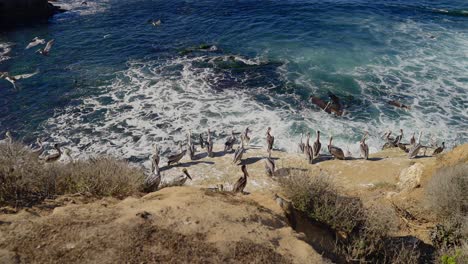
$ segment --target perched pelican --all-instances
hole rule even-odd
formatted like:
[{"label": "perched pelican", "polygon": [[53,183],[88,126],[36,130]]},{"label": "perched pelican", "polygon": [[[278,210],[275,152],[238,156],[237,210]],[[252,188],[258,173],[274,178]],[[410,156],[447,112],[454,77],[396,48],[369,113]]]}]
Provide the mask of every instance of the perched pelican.
[{"label": "perched pelican", "polygon": [[212,141],[210,129],[208,129],[207,143],[206,145],[208,157],[213,157],[213,141]]},{"label": "perched pelican", "polygon": [[311,146],[310,145],[310,132],[307,133],[305,148],[304,146],[304,155],[305,153],[307,160],[310,162],[308,163],[312,163],[313,159],[313,151]]},{"label": "perched pelican", "polygon": [[366,139],[368,135],[368,133],[367,131],[361,140],[360,143],[360,147],[361,157],[367,160],[368,160],[369,151],[369,147],[368,146],[365,142]]},{"label": "perched pelican", "polygon": [[184,184],[187,180],[188,179],[192,180],[192,178],[188,172],[186,168],[185,168],[183,169],[182,170],[183,174],[179,176],[173,180],[172,184],[176,186],[180,186]]},{"label": "perched pelican", "polygon": [[265,168],[267,175],[271,177],[274,176],[275,170],[275,165],[274,160],[269,157],[266,157],[265,160]]},{"label": "perched pelican", "polygon": [[154,152],[152,158],[151,156],[152,166],[152,171],[154,171],[156,165],[159,169],[160,155],[160,151],[157,145],[155,144],[154,143],[153,150]]},{"label": "perched pelican", "polygon": [[36,139],[36,144],[39,146],[36,148],[32,148],[31,150],[32,154],[33,154],[38,157],[43,153],[44,149],[43,143],[41,139],[39,138]]},{"label": "perched pelican", "polygon": [[179,162],[185,155],[187,151],[188,150],[182,150],[182,146],[180,143],[179,146],[180,153],[179,153],[172,155],[169,156],[168,159],[167,165],[169,166],[174,163],[179,163]]},{"label": "perched pelican", "polygon": [[41,39],[37,37],[36,37],[27,45],[26,49],[29,49],[38,45],[42,45],[46,43],[44,39]]},{"label": "perched pelican", "polygon": [[10,131],[6,131],[5,136],[5,140],[7,144],[11,145],[13,143],[13,139],[11,135]]},{"label": "perched pelican", "polygon": [[48,56],[53,45],[54,45],[55,41],[53,38],[52,40],[48,41],[45,48],[37,50],[36,53],[38,53],[45,56]]},{"label": "perched pelican", "polygon": [[17,89],[16,83],[18,80],[30,78],[38,73],[38,71],[36,71],[36,72],[28,74],[17,75],[13,76],[11,75],[7,72],[0,72],[0,79],[4,79],[9,82],[13,85],[14,89]]},{"label": "perched pelican", "polygon": [[442,153],[445,148],[445,142],[442,142],[442,146],[439,147],[435,149],[432,155],[434,156],[435,155]]},{"label": "perched pelican", "polygon": [[414,146],[416,142],[415,137],[415,132],[413,132],[412,137],[410,139],[410,145],[413,145]]},{"label": "perched pelican", "polygon": [[205,142],[203,138],[203,136],[200,132],[199,136],[199,140],[200,146],[202,149],[205,148]]},{"label": "perched pelican", "polygon": [[269,156],[271,156],[271,152],[273,147],[274,141],[274,136],[271,136],[270,131],[271,133],[271,127],[268,127],[266,134],[267,146],[267,151],[269,154]]},{"label": "perched pelican", "polygon": [[232,192],[236,193],[240,193],[239,192],[243,193],[245,186],[246,188],[247,180],[248,175],[249,177],[246,167],[246,165],[242,165],[241,169],[243,173],[243,176],[240,178],[238,180],[234,185],[232,191]]},{"label": "perched pelican", "polygon": [[304,153],[305,144],[303,142],[303,133],[301,133],[301,138],[299,144],[298,142],[299,149],[301,153]]},{"label": "perched pelican", "polygon": [[313,159],[314,159],[319,156],[321,148],[320,137],[320,131],[317,130],[317,138],[313,145]]},{"label": "perched pelican", "polygon": [[[156,191],[158,188],[161,182],[161,177],[160,170],[158,164],[159,160],[154,160],[155,155],[153,155],[152,162],[152,169],[151,174],[146,177],[144,181],[144,190],[145,192],[149,192]],[[159,159],[159,154],[157,151],[158,155],[158,159]]]},{"label": "perched pelican", "polygon": [[189,134],[187,135],[188,139],[188,148],[191,161],[192,160],[194,159],[195,154],[196,150],[195,146],[192,142],[192,134],[191,130],[189,130]]},{"label": "perched pelican", "polygon": [[56,143],[55,145],[54,143],[54,147],[57,151],[57,153],[53,154],[50,155],[45,158],[45,162],[50,163],[55,162],[59,160],[62,154],[62,152],[59,146],[60,145]]},{"label": "perched pelican", "polygon": [[247,127],[244,132],[241,136],[242,142],[242,144],[246,144],[244,145],[248,146],[250,142],[250,138],[248,134],[250,132],[251,132],[248,127]]},{"label": "perched pelican", "polygon": [[416,144],[412,146],[408,153],[408,158],[412,159],[412,158],[416,157],[419,151],[422,147],[421,143],[420,145],[420,141],[422,134],[422,132],[420,132],[417,142],[418,143],[414,143]]},{"label": "perched pelican", "polygon": [[242,157],[245,150],[244,147],[243,139],[241,136],[241,143],[238,147],[234,154],[233,162],[235,165],[238,161],[242,161]]},{"label": "perched pelican", "polygon": [[344,153],[342,149],[332,145],[332,141],[333,137],[331,135],[329,142],[328,149],[331,155],[335,157],[337,159],[344,160],[345,158],[345,157]]},{"label": "perched pelican", "polygon": [[403,138],[403,129],[400,129],[400,135],[399,135],[394,139],[393,143],[395,146],[399,146],[398,145]]},{"label": "perched pelican", "polygon": [[387,142],[383,145],[382,150],[389,148],[391,148],[396,147],[395,143],[393,142],[395,142],[395,138],[391,137],[392,132],[390,129],[388,132],[384,134],[384,137]]},{"label": "perched pelican", "polygon": [[234,145],[236,141],[235,134],[234,136],[234,131],[232,131],[231,136],[226,140],[224,148],[224,152],[227,152],[232,150]]}]

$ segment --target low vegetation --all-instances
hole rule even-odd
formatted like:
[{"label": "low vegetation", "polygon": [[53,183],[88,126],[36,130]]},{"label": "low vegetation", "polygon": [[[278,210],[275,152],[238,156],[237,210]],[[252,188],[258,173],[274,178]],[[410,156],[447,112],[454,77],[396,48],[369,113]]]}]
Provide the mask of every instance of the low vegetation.
[{"label": "low vegetation", "polygon": [[8,205],[16,207],[23,206],[30,206],[40,202],[47,198],[52,198],[58,195],[74,193],[89,193],[98,197],[105,196],[124,197],[138,192],[143,181],[144,175],[142,170],[131,166],[126,162],[107,157],[69,163],[46,164],[28,150],[24,145],[15,142],[11,145],[5,144],[0,144],[0,205]]},{"label": "low vegetation", "polygon": [[426,189],[426,199],[430,208],[439,218],[441,224],[436,225],[431,234],[432,242],[438,251],[437,262],[445,264],[468,263],[468,168],[468,164],[460,164],[443,168],[437,171],[430,180]]},{"label": "low vegetation", "polygon": [[337,243],[332,253],[350,263],[419,263],[421,259],[421,253],[418,244],[391,236],[391,232],[396,230],[396,220],[393,211],[389,208],[381,206],[376,206],[369,208],[365,208],[359,198],[342,195],[339,190],[328,177],[324,176],[313,177],[305,174],[300,176],[296,174],[281,180],[281,185],[285,193],[291,200],[295,208],[308,216],[311,220],[316,221],[329,227],[336,232]]}]

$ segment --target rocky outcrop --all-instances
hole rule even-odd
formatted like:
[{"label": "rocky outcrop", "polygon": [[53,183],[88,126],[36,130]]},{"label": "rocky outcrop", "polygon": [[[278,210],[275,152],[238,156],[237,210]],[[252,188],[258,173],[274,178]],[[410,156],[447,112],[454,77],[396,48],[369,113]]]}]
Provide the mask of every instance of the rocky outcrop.
[{"label": "rocky outcrop", "polygon": [[416,188],[420,187],[422,173],[423,173],[424,166],[420,163],[416,163],[416,164],[402,170],[399,176],[399,180],[397,184],[398,189],[401,191],[410,191]]},{"label": "rocky outcrop", "polygon": [[18,22],[33,21],[39,19],[46,19],[58,12],[64,11],[59,8],[51,4],[46,0],[0,0],[0,26],[7,27],[13,25]]}]

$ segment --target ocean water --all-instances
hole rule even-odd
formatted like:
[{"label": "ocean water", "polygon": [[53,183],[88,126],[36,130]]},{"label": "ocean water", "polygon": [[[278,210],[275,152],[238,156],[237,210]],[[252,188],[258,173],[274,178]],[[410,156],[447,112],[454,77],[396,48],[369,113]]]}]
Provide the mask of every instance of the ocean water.
[{"label": "ocean water", "polygon": [[[423,131],[422,143],[446,142],[449,147],[468,142],[468,2],[464,0],[439,1],[401,0],[260,1],[256,0],[229,1],[209,0],[186,1],[164,0],[113,0],[89,1],[87,6],[81,6],[82,0],[61,0],[60,4],[71,11],[53,17],[47,22],[0,32],[0,70],[16,74],[40,72],[31,78],[18,81],[19,89],[15,91],[8,82],[0,79],[0,132],[11,130],[14,136],[29,143],[39,136],[46,138],[50,146],[57,142],[73,150],[73,156],[108,154],[138,162],[147,160],[153,143],[159,144],[165,154],[174,149],[177,143],[186,140],[186,134],[190,128],[196,136],[211,127],[216,143],[222,144],[232,130],[239,132],[248,126],[253,132],[253,144],[263,145],[266,128],[271,125],[277,148],[295,152],[300,134],[319,130],[323,133],[322,143],[332,134],[336,145],[357,155],[359,141],[364,131],[369,131],[371,152],[378,150],[383,143],[379,136],[386,131],[404,129],[406,140],[414,132]],[[335,117],[317,109],[307,100],[311,94],[326,99],[330,90],[345,102],[347,114],[342,117]],[[49,58],[24,49],[29,41],[36,36],[56,41]],[[217,46],[215,51],[183,52],[203,44]],[[388,100],[397,100],[413,108],[407,111],[388,105]],[[162,25],[156,28],[147,22],[151,19],[161,19]]]}]

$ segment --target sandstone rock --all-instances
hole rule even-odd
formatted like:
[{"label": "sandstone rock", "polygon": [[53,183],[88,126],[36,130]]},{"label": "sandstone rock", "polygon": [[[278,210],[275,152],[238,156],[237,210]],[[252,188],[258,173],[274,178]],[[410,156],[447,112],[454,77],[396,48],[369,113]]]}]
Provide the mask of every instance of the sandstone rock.
[{"label": "sandstone rock", "polygon": [[403,192],[406,191],[410,191],[416,188],[420,187],[420,182],[423,171],[424,166],[420,163],[416,163],[416,164],[404,169],[401,171],[399,176],[397,185],[398,189],[399,190]]}]

